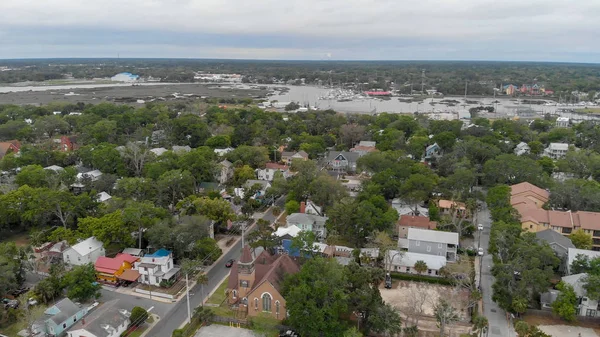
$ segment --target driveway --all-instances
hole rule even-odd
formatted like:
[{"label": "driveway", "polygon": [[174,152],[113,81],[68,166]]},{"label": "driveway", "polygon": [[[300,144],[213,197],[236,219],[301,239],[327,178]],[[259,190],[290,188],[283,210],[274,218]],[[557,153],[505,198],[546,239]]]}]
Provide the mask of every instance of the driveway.
[{"label": "driveway", "polygon": [[212,325],[208,326],[203,326],[195,335],[195,337],[256,337],[256,335],[250,330],[245,329],[219,325]]},{"label": "driveway", "polygon": [[480,285],[483,297],[484,309],[484,316],[488,318],[489,324],[489,337],[513,337],[517,335],[507,317],[505,311],[498,306],[492,299],[493,292],[492,287],[494,282],[494,278],[491,273],[491,269],[493,265],[492,255],[488,254],[489,242],[489,237],[491,226],[491,219],[489,210],[485,204],[477,213],[477,223],[483,224],[484,230],[480,232],[477,238],[477,244],[484,249],[485,254],[480,261],[481,265],[481,283]]},{"label": "driveway", "polygon": [[101,301],[106,302],[115,299],[120,299],[124,309],[131,310],[133,307],[138,306],[147,309],[151,307],[154,307],[151,312],[152,313],[162,317],[175,306],[173,305],[175,304],[156,301],[141,297],[134,296],[104,289],[101,289]]}]

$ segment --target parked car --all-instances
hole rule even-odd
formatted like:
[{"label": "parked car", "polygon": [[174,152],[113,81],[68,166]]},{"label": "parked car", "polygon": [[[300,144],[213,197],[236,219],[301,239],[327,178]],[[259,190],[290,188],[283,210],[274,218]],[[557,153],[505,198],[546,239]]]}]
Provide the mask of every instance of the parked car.
[{"label": "parked car", "polygon": [[483,256],[484,255],[484,251],[483,248],[479,247],[478,250],[478,254],[479,256]]},{"label": "parked car", "polygon": [[19,301],[17,300],[12,300],[4,298],[2,301],[3,304],[5,309],[10,308],[17,309],[19,306]]},{"label": "parked car", "polygon": [[16,297],[29,291],[31,289],[28,287],[22,287],[10,293],[12,295]]},{"label": "parked car", "polygon": [[392,279],[390,274],[388,273],[386,273],[385,280],[385,288],[387,289],[391,289],[392,287]]},{"label": "parked car", "polygon": [[300,335],[296,332],[293,330],[286,330],[288,331],[281,332],[279,335],[279,337],[300,337]]},{"label": "parked car", "polygon": [[29,298],[28,301],[28,305],[30,306],[34,306],[38,304],[38,301],[34,298]]},{"label": "parked car", "polygon": [[483,231],[484,227],[483,224],[478,224],[478,227],[477,227],[479,231]]},{"label": "parked car", "polygon": [[233,259],[231,259],[227,261],[225,265],[227,269],[228,268],[231,268],[233,264],[236,261]]}]

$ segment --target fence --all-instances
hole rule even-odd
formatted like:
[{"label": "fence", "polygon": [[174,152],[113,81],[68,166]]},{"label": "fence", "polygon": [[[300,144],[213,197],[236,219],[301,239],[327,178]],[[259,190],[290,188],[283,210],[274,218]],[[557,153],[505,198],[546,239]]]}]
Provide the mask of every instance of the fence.
[{"label": "fence", "polygon": [[[566,325],[566,323],[563,319],[556,315],[551,311],[550,310],[546,310],[528,309],[525,314],[526,315],[534,315],[539,316],[550,317],[554,319],[560,321],[564,321]],[[580,322],[594,323],[596,324],[600,323],[600,318],[596,317],[576,316],[576,320]]]}]

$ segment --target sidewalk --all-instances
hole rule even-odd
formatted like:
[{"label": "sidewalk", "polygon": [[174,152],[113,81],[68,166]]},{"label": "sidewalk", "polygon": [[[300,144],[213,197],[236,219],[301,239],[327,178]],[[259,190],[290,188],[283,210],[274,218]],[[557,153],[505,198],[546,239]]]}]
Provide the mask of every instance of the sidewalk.
[{"label": "sidewalk", "polygon": [[145,331],[139,336],[142,337],[146,336],[153,327],[157,324],[160,319],[160,317],[159,316],[155,314],[151,314],[151,316],[153,319],[153,323],[152,323],[148,326],[147,327]]}]

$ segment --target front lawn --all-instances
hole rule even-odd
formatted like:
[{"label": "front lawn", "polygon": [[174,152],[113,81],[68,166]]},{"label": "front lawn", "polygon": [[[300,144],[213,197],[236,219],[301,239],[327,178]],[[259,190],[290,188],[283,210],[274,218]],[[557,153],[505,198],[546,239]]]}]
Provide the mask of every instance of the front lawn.
[{"label": "front lawn", "polygon": [[209,298],[206,302],[207,303],[220,305],[224,303],[226,299],[226,295],[225,293],[227,288],[228,282],[228,278],[226,278],[219,286],[216,290]]}]

